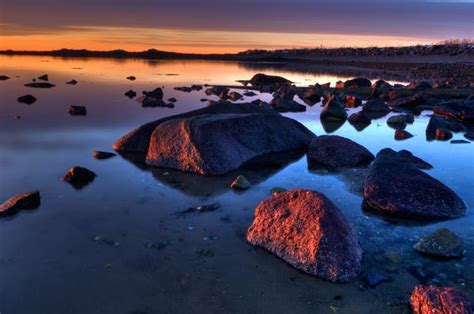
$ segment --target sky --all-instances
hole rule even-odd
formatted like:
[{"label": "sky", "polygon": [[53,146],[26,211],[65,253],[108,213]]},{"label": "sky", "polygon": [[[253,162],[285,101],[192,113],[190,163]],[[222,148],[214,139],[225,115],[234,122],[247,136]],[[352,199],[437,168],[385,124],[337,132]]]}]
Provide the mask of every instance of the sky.
[{"label": "sky", "polygon": [[445,0],[239,0],[228,1],[220,0],[43,0],[0,0],[0,49],[29,50],[50,50],[63,48],[101,50],[125,49],[131,51],[139,51],[152,48],[169,51],[207,53],[237,52],[249,49],[276,49],[310,47],[342,47],[393,46],[434,43],[448,39],[474,39],[474,0],[455,1]]}]

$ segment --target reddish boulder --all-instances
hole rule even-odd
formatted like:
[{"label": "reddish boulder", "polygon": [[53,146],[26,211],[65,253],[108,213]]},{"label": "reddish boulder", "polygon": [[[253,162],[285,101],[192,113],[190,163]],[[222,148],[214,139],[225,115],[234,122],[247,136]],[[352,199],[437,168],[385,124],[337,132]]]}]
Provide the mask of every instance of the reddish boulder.
[{"label": "reddish boulder", "polygon": [[34,209],[40,206],[40,194],[38,190],[34,190],[36,191],[22,193],[12,197],[6,201],[2,204],[0,204],[0,216],[7,216],[16,214],[18,211],[23,210]]},{"label": "reddish boulder", "polygon": [[362,251],[357,238],[341,212],[331,201],[322,194],[312,190],[295,190],[291,191],[278,193],[260,203],[256,209],[254,221],[247,231],[247,240],[255,246],[262,247],[276,255],[294,267],[307,273],[332,282],[345,282],[356,276],[360,272]]},{"label": "reddish boulder", "polygon": [[472,309],[469,301],[463,294],[453,287],[439,287],[432,285],[428,286],[418,285],[413,290],[410,298],[410,302],[412,309],[415,314],[472,314]]},{"label": "reddish boulder", "polygon": [[68,170],[66,174],[62,177],[63,180],[70,183],[73,187],[77,189],[81,189],[82,188],[88,184],[93,181],[96,176],[96,174],[88,169],[83,167],[77,166],[76,166],[69,169]]},{"label": "reddish boulder", "polygon": [[413,137],[413,135],[407,131],[401,129],[397,129],[394,136],[395,140],[405,140]]}]

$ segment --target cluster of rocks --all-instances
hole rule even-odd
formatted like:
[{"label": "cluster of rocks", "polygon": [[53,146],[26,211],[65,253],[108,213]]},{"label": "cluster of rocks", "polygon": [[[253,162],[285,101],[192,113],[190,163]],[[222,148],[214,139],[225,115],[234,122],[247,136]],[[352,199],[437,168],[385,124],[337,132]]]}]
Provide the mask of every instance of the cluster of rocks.
[{"label": "cluster of rocks", "polygon": [[[175,104],[171,102],[167,103],[163,100],[163,95],[164,97],[163,90],[160,88],[155,88],[154,90],[150,91],[143,91],[144,96],[138,99],[138,103],[139,101],[143,107],[152,107],[150,108],[161,107],[174,108]],[[130,93],[126,96],[129,97],[133,94],[129,92],[127,93]]]}]

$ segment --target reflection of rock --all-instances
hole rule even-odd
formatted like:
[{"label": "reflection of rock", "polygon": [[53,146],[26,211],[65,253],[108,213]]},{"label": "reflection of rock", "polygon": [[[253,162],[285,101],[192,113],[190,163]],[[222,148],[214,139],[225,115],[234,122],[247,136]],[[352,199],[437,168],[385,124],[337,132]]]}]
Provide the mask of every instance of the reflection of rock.
[{"label": "reflection of rock", "polygon": [[367,208],[383,214],[407,217],[411,218],[432,219],[448,219],[460,217],[466,213],[466,206],[457,194],[442,183],[423,172],[416,166],[398,153],[390,149],[383,149],[377,155],[375,161],[371,164],[368,176],[364,186],[364,200]]},{"label": "reflection of rock", "polygon": [[55,85],[48,82],[33,82],[25,84],[24,85],[24,86],[34,88],[51,88],[55,86]]},{"label": "reflection of rock", "polygon": [[165,122],[156,127],[152,134],[146,160],[148,164],[159,167],[170,168],[188,172],[193,172],[205,175],[220,175],[239,168],[245,162],[255,157],[269,153],[306,148],[314,134],[297,121],[276,114],[217,114],[175,119]]},{"label": "reflection of rock", "polygon": [[26,95],[22,96],[21,96],[17,98],[17,101],[21,103],[27,104],[29,105],[35,103],[37,99],[33,96],[29,94]]},{"label": "reflection of rock", "polygon": [[390,108],[383,101],[376,99],[372,100],[369,100],[363,105],[363,109],[364,113],[368,114],[369,113],[378,114],[382,115],[380,117],[384,116],[390,112]]},{"label": "reflection of rock", "polygon": [[346,167],[355,167],[368,165],[374,158],[373,154],[369,152],[366,148],[346,138],[334,135],[329,136],[325,135],[313,138],[309,147],[307,155],[308,161],[308,166],[311,168],[327,168],[331,170]]},{"label": "reflection of rock", "polygon": [[14,196],[9,199],[2,204],[0,204],[0,216],[8,216],[13,215],[22,210],[37,209],[40,205],[40,194],[38,190],[34,190],[36,191],[22,193]]},{"label": "reflection of rock", "polygon": [[415,314],[440,314],[444,313],[448,314],[471,314],[472,312],[471,305],[468,299],[454,287],[439,287],[432,285],[428,286],[418,285],[413,290],[411,294],[410,301],[411,307],[414,313]]},{"label": "reflection of rock", "polygon": [[449,129],[445,128],[437,128],[435,132],[435,136],[437,140],[445,141],[450,140],[453,136],[452,132]]},{"label": "reflection of rock", "polygon": [[340,102],[338,98],[334,96],[332,96],[328,98],[328,99],[321,112],[320,116],[321,120],[332,121],[345,121],[347,117],[347,113],[345,110],[345,105],[341,102]]},{"label": "reflection of rock", "polygon": [[362,253],[358,240],[340,210],[325,196],[315,191],[307,190],[295,190],[275,194],[271,197],[261,202],[255,210],[255,218],[247,233],[247,240],[255,246],[262,247],[276,255],[294,267],[310,274],[332,282],[345,282],[356,276],[359,272]]},{"label": "reflection of rock", "polygon": [[273,98],[270,102],[270,104],[273,108],[275,110],[282,113],[287,112],[302,112],[306,111],[306,106],[300,104],[293,100],[295,93],[290,89],[281,87],[278,91],[273,94]]},{"label": "reflection of rock", "polygon": [[362,110],[349,116],[348,120],[351,125],[353,125],[356,130],[361,131],[363,130],[371,124],[371,118]]},{"label": "reflection of rock", "polygon": [[464,242],[455,234],[447,228],[440,228],[435,231],[429,235],[423,238],[414,245],[414,249],[418,252],[425,255],[436,257],[457,258],[461,258],[464,254]]},{"label": "reflection of rock", "polygon": [[83,167],[77,166],[76,166],[69,169],[62,179],[67,182],[71,184],[74,188],[79,189],[80,189],[92,182],[96,176],[96,174],[88,169]]},{"label": "reflection of rock", "polygon": [[339,129],[345,122],[344,120],[338,121],[334,121],[322,119],[321,122],[322,126],[326,133],[332,133]]}]

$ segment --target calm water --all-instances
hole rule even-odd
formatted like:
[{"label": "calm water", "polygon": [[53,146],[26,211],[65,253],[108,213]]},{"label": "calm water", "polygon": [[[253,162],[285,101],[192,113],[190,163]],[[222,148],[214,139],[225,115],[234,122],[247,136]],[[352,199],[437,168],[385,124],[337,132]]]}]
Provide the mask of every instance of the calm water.
[{"label": "calm water", "polygon": [[[21,213],[13,218],[0,220],[0,313],[193,313],[214,312],[279,313],[408,313],[407,301],[410,291],[418,281],[406,268],[420,266],[433,283],[457,286],[474,297],[473,251],[474,245],[474,214],[471,209],[464,218],[433,224],[417,226],[389,222],[361,211],[362,195],[350,188],[350,178],[346,175],[309,172],[304,155],[272,171],[243,170],[255,184],[250,190],[239,194],[227,187],[232,177],[210,178],[140,167],[119,156],[101,162],[89,156],[93,149],[110,151],[115,140],[140,124],[165,116],[192,110],[204,106],[198,99],[208,98],[203,91],[188,93],[174,91],[172,87],[195,84],[235,84],[236,80],[250,78],[255,72],[255,66],[229,62],[173,61],[160,62],[103,60],[57,59],[42,57],[1,57],[0,73],[12,78],[0,83],[0,202],[19,192],[40,189],[43,204],[35,211]],[[393,282],[383,284],[374,289],[364,287],[363,276],[346,284],[332,284],[301,273],[263,250],[255,249],[245,242],[245,233],[253,218],[254,207],[277,186],[289,189],[302,188],[315,189],[327,195],[344,213],[359,234],[364,252],[363,268],[366,273],[384,274],[393,278]],[[375,154],[382,148],[407,149],[435,166],[429,174],[445,183],[460,195],[470,208],[474,208],[474,144],[458,145],[441,142],[426,142],[424,134],[429,112],[425,112],[406,128],[416,137],[399,143],[393,139],[394,130],[386,126],[386,118],[379,119],[360,133],[347,123],[332,133],[350,138],[365,146]],[[454,230],[466,242],[467,256],[460,261],[435,261],[417,255],[411,248],[418,238],[442,226]],[[144,108],[123,95],[129,88],[138,92],[164,86],[165,98],[177,97],[176,108]],[[317,83],[335,82],[349,77],[305,71],[294,72],[266,65],[265,73],[284,76],[302,86]],[[96,180],[79,192],[59,179],[73,165],[85,166],[98,174]],[[301,113],[287,115],[300,121],[318,135],[326,133],[319,120],[320,105],[316,105]],[[175,213],[190,207],[219,201],[222,207],[214,212],[177,217]],[[50,89],[31,89],[22,85],[45,73],[57,87]],[[67,112],[68,105],[86,105],[88,113],[87,117],[70,117]],[[31,105],[19,104],[15,98],[30,93],[39,100]],[[245,99],[270,100],[269,93]],[[75,86],[65,85],[71,78],[80,82]],[[138,79],[132,82],[124,78],[131,74]],[[462,134],[455,134],[455,139],[462,139]]]}]

